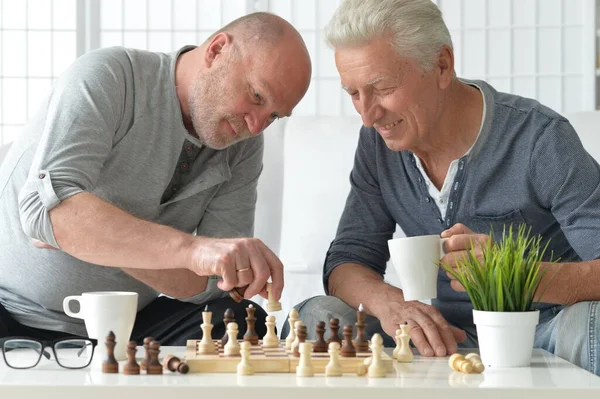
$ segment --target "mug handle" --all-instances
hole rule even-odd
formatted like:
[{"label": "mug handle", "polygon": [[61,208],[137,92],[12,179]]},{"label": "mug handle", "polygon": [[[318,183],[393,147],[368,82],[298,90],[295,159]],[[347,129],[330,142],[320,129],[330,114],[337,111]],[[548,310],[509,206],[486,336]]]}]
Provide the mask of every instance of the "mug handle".
[{"label": "mug handle", "polygon": [[[81,296],[67,296],[63,301],[63,309],[66,314],[71,317],[76,318],[84,318],[81,314],[82,309]],[[80,306],[80,311],[75,313],[71,311],[69,306],[71,301],[75,301],[79,302]]]},{"label": "mug handle", "polygon": [[440,238],[439,245],[439,259],[441,260],[447,252],[444,249],[444,243],[449,239],[447,238]]}]

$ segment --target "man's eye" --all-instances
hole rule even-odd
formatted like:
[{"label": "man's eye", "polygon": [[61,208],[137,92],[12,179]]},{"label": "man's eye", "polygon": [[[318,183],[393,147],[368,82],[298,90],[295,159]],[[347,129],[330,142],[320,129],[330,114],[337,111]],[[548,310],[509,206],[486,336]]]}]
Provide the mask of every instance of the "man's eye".
[{"label": "man's eye", "polygon": [[262,97],[261,96],[258,92],[254,92],[253,94],[255,99],[259,101],[262,101]]}]

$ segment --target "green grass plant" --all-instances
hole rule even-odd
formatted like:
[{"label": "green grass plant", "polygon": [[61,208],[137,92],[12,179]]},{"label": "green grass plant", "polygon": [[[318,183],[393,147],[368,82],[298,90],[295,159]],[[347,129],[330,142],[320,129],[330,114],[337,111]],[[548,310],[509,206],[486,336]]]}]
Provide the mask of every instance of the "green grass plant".
[{"label": "green grass plant", "polygon": [[475,310],[506,312],[516,312],[529,311],[536,295],[541,281],[548,269],[540,267],[549,243],[542,247],[542,236],[530,236],[531,228],[527,229],[527,225],[520,225],[515,236],[512,224],[508,229],[504,228],[502,240],[498,243],[494,243],[493,231],[490,235],[490,239],[487,243],[482,245],[483,259],[477,258],[472,251],[466,251],[467,255],[461,259],[458,259],[454,268],[441,262],[440,266],[462,284],[471,300]]}]

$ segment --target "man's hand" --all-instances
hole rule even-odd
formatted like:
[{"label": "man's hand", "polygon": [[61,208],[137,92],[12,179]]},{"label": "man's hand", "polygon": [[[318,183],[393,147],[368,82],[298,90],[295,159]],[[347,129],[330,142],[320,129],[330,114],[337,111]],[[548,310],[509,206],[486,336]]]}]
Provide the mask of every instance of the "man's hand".
[{"label": "man's hand", "polygon": [[457,343],[464,341],[466,338],[466,333],[462,330],[449,325],[448,323],[436,308],[418,301],[397,302],[395,301],[387,303],[386,310],[387,314],[377,316],[381,322],[383,330],[390,336],[395,337],[395,332],[399,325],[406,322],[409,325],[411,338],[415,346],[421,355],[426,356],[444,356],[452,354],[457,351]]},{"label": "man's hand", "polygon": [[[490,241],[490,236],[485,234],[476,234],[463,224],[457,223],[449,229],[442,232],[441,235],[442,238],[448,238],[444,245],[446,254],[440,261],[455,268],[457,260],[464,259],[467,255],[467,251],[472,251],[470,252],[482,261],[483,255],[482,249]],[[463,286],[448,273],[446,273],[451,281],[451,286],[454,290],[464,292],[465,290]]]},{"label": "man's hand", "polygon": [[218,287],[226,292],[236,287],[243,287],[248,286],[244,294],[246,299],[258,294],[267,299],[266,283],[270,276],[272,280],[272,293],[275,299],[279,301],[284,284],[283,277],[283,265],[277,257],[261,240],[254,238],[243,238],[227,239],[203,237],[197,237],[196,246],[192,253],[189,269],[199,275],[219,275],[224,279],[218,283]]}]

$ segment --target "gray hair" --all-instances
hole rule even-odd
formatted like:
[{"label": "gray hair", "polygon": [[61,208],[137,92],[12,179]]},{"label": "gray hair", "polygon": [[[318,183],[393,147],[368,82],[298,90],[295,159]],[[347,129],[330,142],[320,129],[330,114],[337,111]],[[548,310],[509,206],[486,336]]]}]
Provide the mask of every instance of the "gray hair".
[{"label": "gray hair", "polygon": [[390,35],[392,45],[400,56],[415,59],[426,72],[434,69],[438,53],[445,44],[453,49],[450,34],[444,21],[440,10],[431,0],[345,0],[338,8],[325,28],[326,39],[329,45],[335,49],[342,46],[364,44],[377,37]]}]

